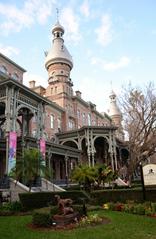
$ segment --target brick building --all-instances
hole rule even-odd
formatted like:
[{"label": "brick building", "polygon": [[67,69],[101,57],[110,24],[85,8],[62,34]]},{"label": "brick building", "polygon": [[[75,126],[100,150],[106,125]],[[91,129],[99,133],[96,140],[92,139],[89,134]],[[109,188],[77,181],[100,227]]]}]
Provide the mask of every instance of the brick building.
[{"label": "brick building", "polygon": [[47,166],[53,168],[55,180],[62,180],[70,176],[71,171],[75,165],[81,162],[85,162],[92,166],[98,163],[108,163],[115,171],[119,168],[124,158],[127,157],[127,152],[123,145],[124,137],[122,127],[122,116],[116,102],[116,95],[112,91],[110,95],[110,107],[109,115],[105,113],[101,113],[96,110],[96,105],[91,102],[84,101],[80,91],[73,92],[73,83],[70,77],[70,73],[73,67],[73,60],[64,43],[63,35],[65,30],[58,21],[52,29],[53,39],[53,43],[51,48],[46,54],[45,61],[45,65],[48,75],[48,84],[47,89],[41,86],[37,86],[34,80],[29,82],[29,87],[23,86],[23,74],[25,70],[14,62],[1,54],[0,55],[0,149],[0,178],[8,171],[8,152],[9,144],[8,139],[10,132],[16,132],[17,136],[17,143],[16,158],[18,161],[18,155],[26,148],[34,147],[39,148],[40,139],[44,139],[46,143],[46,156]]}]

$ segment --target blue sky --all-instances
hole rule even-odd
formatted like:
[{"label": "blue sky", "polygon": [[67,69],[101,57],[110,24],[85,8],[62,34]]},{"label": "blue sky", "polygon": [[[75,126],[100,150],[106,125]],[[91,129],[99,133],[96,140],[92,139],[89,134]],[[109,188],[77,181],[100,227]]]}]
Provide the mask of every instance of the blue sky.
[{"label": "blue sky", "polygon": [[156,82],[156,1],[154,0],[43,0],[0,0],[0,51],[8,56],[28,71],[23,78],[26,85],[29,80],[35,79],[37,83],[46,86],[47,84],[47,73],[44,66],[44,51],[48,50],[51,46],[52,39],[51,30],[56,21],[56,8],[59,8],[59,20],[65,29],[65,44],[73,58],[74,63],[74,67],[71,73],[71,77],[74,84],[74,90],[81,90],[83,98],[96,104],[99,111],[106,111],[108,103],[108,97],[112,87],[117,94],[120,94],[122,87],[130,82],[134,85],[141,86],[146,85],[148,81]]}]

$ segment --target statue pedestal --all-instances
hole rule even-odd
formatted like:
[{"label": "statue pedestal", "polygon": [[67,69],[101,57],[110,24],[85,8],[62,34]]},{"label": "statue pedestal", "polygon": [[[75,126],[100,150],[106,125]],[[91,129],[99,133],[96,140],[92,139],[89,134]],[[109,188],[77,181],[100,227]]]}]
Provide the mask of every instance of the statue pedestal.
[{"label": "statue pedestal", "polygon": [[71,223],[75,223],[79,220],[80,216],[78,212],[76,212],[69,214],[65,215],[61,215],[57,214],[53,216],[53,223],[56,223],[56,227],[58,225],[64,226],[65,225],[67,225]]}]

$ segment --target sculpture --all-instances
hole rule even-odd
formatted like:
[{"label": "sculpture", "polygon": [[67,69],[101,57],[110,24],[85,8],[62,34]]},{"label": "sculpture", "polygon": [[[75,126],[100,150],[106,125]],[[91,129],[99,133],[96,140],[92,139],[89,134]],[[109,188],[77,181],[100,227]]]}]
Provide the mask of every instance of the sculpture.
[{"label": "sculpture", "polygon": [[80,214],[79,213],[74,211],[72,207],[73,200],[69,198],[64,199],[59,196],[60,195],[55,195],[55,197],[57,200],[58,210],[58,214],[53,215],[53,225],[58,226],[63,226],[63,227],[72,223],[76,223],[79,219],[80,218]]},{"label": "sculpture", "polygon": [[56,200],[57,198],[57,203],[59,210],[61,214],[66,215],[74,212],[72,206],[73,201],[69,198],[63,199],[61,199],[59,195],[55,195]]}]

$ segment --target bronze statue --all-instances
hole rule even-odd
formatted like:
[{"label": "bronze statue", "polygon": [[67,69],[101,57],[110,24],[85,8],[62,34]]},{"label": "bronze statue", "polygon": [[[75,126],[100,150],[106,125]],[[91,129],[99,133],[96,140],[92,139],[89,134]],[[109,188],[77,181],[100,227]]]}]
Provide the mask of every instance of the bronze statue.
[{"label": "bronze statue", "polygon": [[57,198],[57,203],[59,210],[61,214],[66,215],[74,212],[72,206],[73,200],[69,199],[71,198],[61,199],[59,195],[55,195],[56,200]]}]

